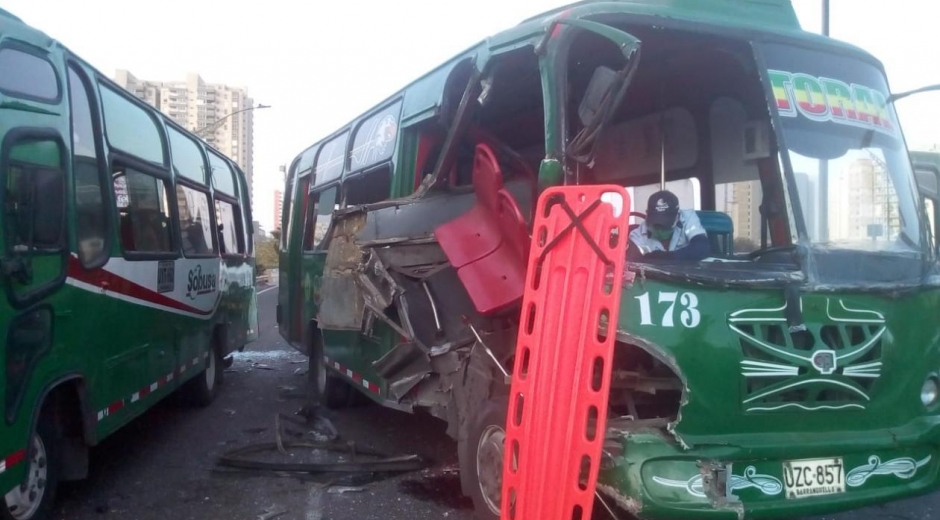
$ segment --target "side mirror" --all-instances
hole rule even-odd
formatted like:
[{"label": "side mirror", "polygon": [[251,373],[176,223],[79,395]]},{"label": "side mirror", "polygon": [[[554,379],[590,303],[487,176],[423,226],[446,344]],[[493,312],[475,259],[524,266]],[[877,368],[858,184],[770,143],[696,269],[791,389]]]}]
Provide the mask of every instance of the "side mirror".
[{"label": "side mirror", "polygon": [[614,70],[604,66],[599,66],[595,70],[588,85],[580,104],[578,114],[582,125],[586,126],[596,119],[598,113],[602,111],[604,99],[611,94],[617,83],[618,75]]}]

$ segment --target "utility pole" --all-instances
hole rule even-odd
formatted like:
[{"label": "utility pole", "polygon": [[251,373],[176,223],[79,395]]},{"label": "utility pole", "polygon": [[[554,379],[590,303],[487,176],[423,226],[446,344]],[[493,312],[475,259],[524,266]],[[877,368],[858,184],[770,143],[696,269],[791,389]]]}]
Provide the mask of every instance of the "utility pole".
[{"label": "utility pole", "polygon": [[829,19],[830,9],[830,0],[822,0],[822,34],[825,36],[829,36],[829,31],[830,23]]}]

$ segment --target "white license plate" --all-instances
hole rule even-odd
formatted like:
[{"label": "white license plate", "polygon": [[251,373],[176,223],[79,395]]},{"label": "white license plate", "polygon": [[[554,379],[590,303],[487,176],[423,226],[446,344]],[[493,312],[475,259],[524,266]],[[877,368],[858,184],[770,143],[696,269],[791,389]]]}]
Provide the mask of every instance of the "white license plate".
[{"label": "white license plate", "polygon": [[841,458],[830,458],[826,459],[815,459],[783,462],[783,475],[786,497],[790,499],[795,499],[834,494],[845,492],[845,475],[843,462]]}]

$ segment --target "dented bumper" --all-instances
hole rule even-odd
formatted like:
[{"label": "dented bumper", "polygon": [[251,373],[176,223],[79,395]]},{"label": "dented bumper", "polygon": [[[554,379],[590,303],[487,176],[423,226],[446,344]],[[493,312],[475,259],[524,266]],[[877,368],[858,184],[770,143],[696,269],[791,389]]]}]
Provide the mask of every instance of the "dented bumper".
[{"label": "dented bumper", "polygon": [[[619,436],[623,455],[607,459],[598,484],[598,491],[608,504],[648,519],[698,519],[788,518],[837,512],[931,492],[940,487],[940,445],[940,418],[930,415],[896,430],[820,434],[735,436],[733,444],[722,444],[719,438],[708,444],[685,451],[668,433],[652,431]],[[792,478],[788,481],[784,466],[786,462],[826,458],[841,459],[844,470],[843,490],[827,495],[793,497]]]}]

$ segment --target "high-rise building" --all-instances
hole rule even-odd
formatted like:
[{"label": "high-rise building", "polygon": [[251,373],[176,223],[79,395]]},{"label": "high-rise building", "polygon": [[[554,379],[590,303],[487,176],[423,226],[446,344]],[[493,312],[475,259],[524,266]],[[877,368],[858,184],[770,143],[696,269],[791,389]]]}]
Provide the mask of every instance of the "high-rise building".
[{"label": "high-rise building", "polygon": [[249,197],[252,198],[253,178],[253,111],[244,109],[254,106],[254,102],[245,89],[219,84],[206,83],[198,74],[188,74],[186,81],[166,82],[136,79],[128,70],[117,70],[114,81],[137,97],[158,109],[188,130],[195,133],[237,163],[246,174],[248,185]]},{"label": "high-rise building", "polygon": [[279,230],[281,227],[281,215],[282,211],[283,195],[281,190],[274,190],[274,205],[273,224],[273,228]]},{"label": "high-rise building", "polygon": [[761,221],[760,206],[762,199],[762,191],[760,181],[754,180],[720,184],[716,185],[716,209],[728,214],[731,218],[733,223],[736,242],[735,252],[748,252],[760,246],[761,242]]}]

